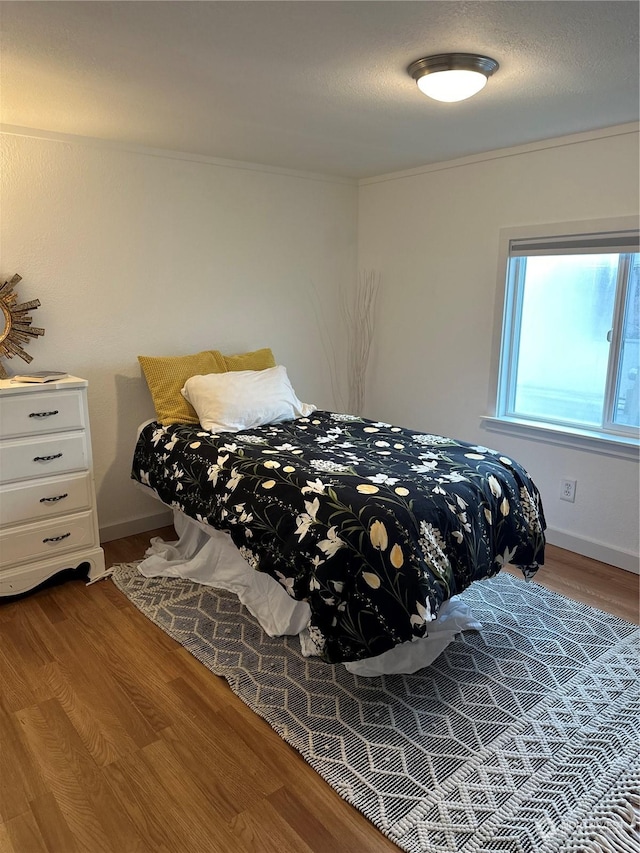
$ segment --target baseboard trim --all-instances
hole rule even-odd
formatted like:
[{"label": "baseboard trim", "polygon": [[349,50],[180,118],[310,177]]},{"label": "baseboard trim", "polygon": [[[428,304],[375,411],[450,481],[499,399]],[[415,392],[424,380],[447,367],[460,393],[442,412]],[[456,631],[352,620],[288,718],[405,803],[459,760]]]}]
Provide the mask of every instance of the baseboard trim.
[{"label": "baseboard trim", "polygon": [[104,543],[125,537],[133,535],[169,525],[173,523],[173,515],[172,510],[166,509],[167,510],[151,515],[128,521],[106,526],[100,528],[100,542]]},{"label": "baseboard trim", "polygon": [[598,541],[576,536],[566,531],[552,528],[547,528],[546,533],[546,538],[549,543],[556,546],[590,558],[625,570],[640,575],[640,559],[638,555],[622,549],[617,549]]}]

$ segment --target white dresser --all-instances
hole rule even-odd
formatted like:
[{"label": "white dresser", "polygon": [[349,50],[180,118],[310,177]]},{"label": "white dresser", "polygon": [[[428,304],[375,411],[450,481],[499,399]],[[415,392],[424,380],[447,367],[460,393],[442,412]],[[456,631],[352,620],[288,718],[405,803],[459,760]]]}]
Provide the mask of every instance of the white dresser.
[{"label": "white dresser", "polygon": [[32,384],[0,379],[0,596],[15,595],[33,588],[61,570],[83,568],[92,581],[105,574],[104,554],[99,542],[87,401],[87,380],[69,377],[54,383]]}]

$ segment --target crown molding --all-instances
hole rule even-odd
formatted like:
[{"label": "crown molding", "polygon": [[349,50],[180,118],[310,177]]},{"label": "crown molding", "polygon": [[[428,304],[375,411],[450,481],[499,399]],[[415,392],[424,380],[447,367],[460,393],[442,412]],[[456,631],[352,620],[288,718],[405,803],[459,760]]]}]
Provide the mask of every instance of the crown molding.
[{"label": "crown molding", "polygon": [[640,133],[640,122],[633,122],[601,129],[546,139],[541,141],[493,150],[447,161],[441,161],[414,168],[361,179],[357,185],[362,186],[413,177],[424,174],[462,167],[473,164],[556,148],[576,145],[596,140]]},{"label": "crown molding", "polygon": [[357,179],[278,167],[263,164],[213,157],[186,152],[145,146],[130,143],[56,132],[5,124],[0,124],[0,134],[45,140],[58,143],[74,145],[106,150],[111,150],[145,156],[189,162],[218,167],[280,175],[294,178],[353,186],[357,187]]}]

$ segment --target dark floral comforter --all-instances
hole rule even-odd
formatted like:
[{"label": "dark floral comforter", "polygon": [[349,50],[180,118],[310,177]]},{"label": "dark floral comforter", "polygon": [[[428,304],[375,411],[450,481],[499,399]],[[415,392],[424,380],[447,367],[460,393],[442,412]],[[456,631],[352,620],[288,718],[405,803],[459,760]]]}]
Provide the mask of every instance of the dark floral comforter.
[{"label": "dark floral comforter", "polygon": [[197,520],[228,532],[247,561],[257,570],[270,573],[294,598],[308,601],[311,611],[310,634],[318,653],[330,663],[373,657],[400,643],[426,635],[443,602],[476,580],[495,575],[507,562],[518,565],[529,578],[543,562],[545,525],[539,493],[525,470],[515,461],[487,448],[356,417],[322,411],[307,417],[237,433],[211,434],[198,426],[149,424],[142,431],[135,450],[131,477],[154,490],[162,501]]}]

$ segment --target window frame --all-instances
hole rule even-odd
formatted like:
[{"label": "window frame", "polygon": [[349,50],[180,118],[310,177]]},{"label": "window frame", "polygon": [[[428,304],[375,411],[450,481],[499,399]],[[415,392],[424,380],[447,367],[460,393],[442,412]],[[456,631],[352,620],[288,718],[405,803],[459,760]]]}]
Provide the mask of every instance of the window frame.
[{"label": "window frame", "polygon": [[[603,402],[603,427],[593,428],[539,418],[523,418],[507,413],[514,412],[515,382],[505,388],[508,371],[513,371],[516,358],[522,303],[518,296],[522,289],[522,282],[513,282],[516,275],[523,277],[525,264],[509,264],[511,257],[511,245],[515,242],[583,238],[587,235],[601,235],[609,233],[638,232],[640,223],[637,215],[604,219],[551,223],[500,229],[498,253],[498,275],[494,313],[494,328],[488,408],[489,414],[482,418],[484,426],[488,429],[555,444],[575,447],[625,458],[638,458],[640,447],[637,429],[612,422],[618,360],[611,355],[620,352],[621,323],[625,305],[625,290],[617,286],[612,339],[607,374],[607,394]],[[509,352],[509,362],[503,361],[502,352]]]}]

